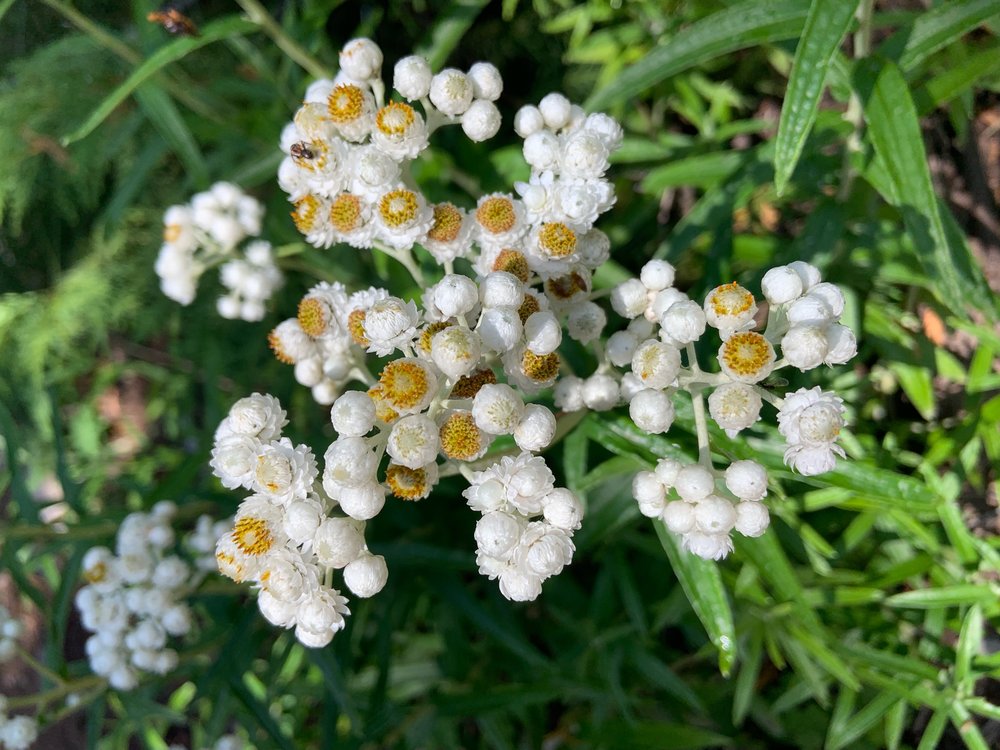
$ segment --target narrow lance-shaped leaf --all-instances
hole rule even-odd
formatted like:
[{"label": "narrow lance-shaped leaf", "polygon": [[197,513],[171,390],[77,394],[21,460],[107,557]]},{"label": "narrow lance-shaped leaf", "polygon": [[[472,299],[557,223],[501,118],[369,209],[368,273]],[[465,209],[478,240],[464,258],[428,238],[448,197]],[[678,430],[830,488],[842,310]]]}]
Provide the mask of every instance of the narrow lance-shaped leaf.
[{"label": "narrow lance-shaped leaf", "polygon": [[733,615],[717,565],[681,550],[678,546],[675,537],[669,532],[661,521],[655,520],[654,526],[661,543],[684,591],[694,610],[719,653],[720,670],[724,676],[728,676],[735,662],[737,648]]},{"label": "narrow lance-shaped leaf", "polygon": [[803,33],[798,43],[780,118],[774,155],[775,183],[779,196],[784,191],[797,163],[808,135],[814,123],[830,63],[848,31],[860,0],[812,0]]},{"label": "narrow lance-shaped leaf", "polygon": [[141,85],[166,66],[180,59],[192,51],[208,44],[228,37],[257,30],[256,24],[240,17],[229,17],[207,25],[198,36],[187,36],[176,39],[164,45],[133,71],[131,75],[108,96],[101,103],[80,127],[62,139],[63,145],[68,145],[85,137],[95,130],[111,113],[120,104]]},{"label": "narrow lance-shaped leaf", "polygon": [[968,318],[967,307],[975,307],[995,319],[994,302],[963,238],[951,229],[943,217],[933,188],[917,114],[908,87],[899,70],[893,63],[869,58],[855,70],[854,83],[862,101],[870,139],[876,152],[884,163],[894,188],[894,195],[883,196],[891,202],[899,204],[907,230],[915,245],[918,257],[927,274],[938,281],[942,302],[963,318]]},{"label": "narrow lance-shaped leaf", "polygon": [[690,67],[730,52],[783,39],[793,38],[800,33],[808,12],[808,4],[802,0],[749,0],[720,11],[698,21],[687,28],[680,30],[662,46],[655,49],[605,87],[596,92],[586,103],[586,109],[597,110],[632,97],[661,81]]}]

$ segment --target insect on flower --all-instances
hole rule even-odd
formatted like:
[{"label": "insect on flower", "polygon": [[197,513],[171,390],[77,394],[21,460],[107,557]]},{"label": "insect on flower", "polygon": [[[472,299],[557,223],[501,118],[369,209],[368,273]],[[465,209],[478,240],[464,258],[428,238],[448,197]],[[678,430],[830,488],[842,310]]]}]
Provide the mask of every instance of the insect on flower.
[{"label": "insect on flower", "polygon": [[315,154],[304,142],[297,142],[292,144],[290,149],[290,153],[293,158],[300,159],[311,160],[315,158]]},{"label": "insect on flower", "polygon": [[169,34],[184,36],[200,36],[199,31],[195,23],[175,8],[167,8],[162,10],[152,11],[147,16],[148,21],[160,24]]}]

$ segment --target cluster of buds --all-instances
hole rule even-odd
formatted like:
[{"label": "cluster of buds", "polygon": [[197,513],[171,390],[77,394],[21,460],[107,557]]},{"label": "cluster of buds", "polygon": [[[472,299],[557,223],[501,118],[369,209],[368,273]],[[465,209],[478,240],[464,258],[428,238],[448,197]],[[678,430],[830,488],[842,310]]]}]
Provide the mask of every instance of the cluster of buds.
[{"label": "cluster of buds", "polygon": [[164,215],[164,240],[155,265],[163,293],[183,305],[189,304],[195,299],[199,277],[208,269],[220,265],[220,281],[226,291],[217,301],[218,313],[226,318],[256,321],[264,318],[266,302],[283,281],[283,276],[275,264],[271,244],[257,238],[260,234],[264,206],[231,183],[218,182],[207,191],[195,194],[189,204],[171,206]]},{"label": "cluster of buds", "polygon": [[150,513],[132,513],[124,519],[119,528],[114,552],[105,547],[92,547],[83,558],[83,574],[88,583],[77,592],[75,600],[84,626],[95,634],[86,641],[86,651],[92,671],[107,678],[112,687],[122,690],[134,688],[142,671],[165,675],[177,665],[178,653],[167,646],[168,636],[184,636],[190,631],[192,624],[191,612],[184,599],[197,583],[192,577],[190,567],[179,555],[169,553],[175,544],[175,534],[170,523],[177,510],[173,502],[163,501],[156,504]]},{"label": "cluster of buds", "polygon": [[[836,440],[845,423],[842,399],[817,387],[799,390],[781,399],[766,382],[775,371],[788,366],[804,372],[824,363],[830,365],[846,363],[858,350],[853,332],[839,322],[844,309],[844,298],[837,286],[821,281],[817,268],[800,261],[768,270],[762,285],[768,305],[767,323],[758,331],[758,305],[752,293],[734,282],[713,289],[701,305],[674,287],[674,268],[666,261],[654,260],[644,265],[639,278],[626,281],[614,288],[610,302],[617,313],[630,320],[627,327],[608,338],[604,362],[589,380],[564,379],[557,393],[557,404],[566,410],[614,408],[620,401],[628,402],[630,417],[639,428],[656,435],[668,432],[675,417],[674,396],[686,390],[694,400],[702,465],[685,468],[679,485],[672,467],[638,476],[633,492],[645,512],[658,507],[671,487],[693,508],[675,504],[646,515],[661,516],[670,528],[683,536],[686,547],[701,556],[716,559],[730,552],[729,532],[734,528],[748,536],[760,535],[768,524],[766,510],[757,503],[761,497],[747,497],[728,487],[741,502],[736,507],[716,494],[704,414],[703,393],[708,389],[708,414],[731,438],[757,422],[765,400],[777,408],[779,430],[786,440],[785,462],[803,475],[817,475],[834,469],[836,457],[844,455]],[[695,345],[710,327],[718,332],[721,342],[715,358],[720,372],[704,372],[698,362]],[[759,466],[755,474],[763,476],[766,491],[766,475]],[[620,378],[615,368],[629,368]],[[701,481],[688,483],[696,473]]]},{"label": "cluster of buds", "polygon": [[24,634],[24,628],[23,623],[13,618],[9,610],[0,604],[0,664],[9,661],[17,655],[18,647],[18,639]]},{"label": "cluster of buds", "polygon": [[282,433],[287,415],[273,396],[256,394],[236,402],[216,432],[211,466],[225,486],[232,489],[240,487],[254,492],[239,505],[234,521],[217,540],[215,556],[220,572],[237,582],[251,581],[259,587],[258,605],[265,618],[277,627],[294,628],[297,639],[309,647],[324,647],[345,624],[347,601],[332,584],[333,571],[342,570],[346,586],[359,597],[372,596],[383,588],[388,577],[384,558],[370,554],[364,540],[364,522],[343,514],[329,515],[337,503],[325,491],[328,482],[319,483],[316,459],[305,445],[294,446]]},{"label": "cluster of buds", "polygon": [[34,743],[38,736],[38,723],[36,718],[23,715],[7,715],[7,697],[0,694],[0,748],[7,750],[27,750]]}]

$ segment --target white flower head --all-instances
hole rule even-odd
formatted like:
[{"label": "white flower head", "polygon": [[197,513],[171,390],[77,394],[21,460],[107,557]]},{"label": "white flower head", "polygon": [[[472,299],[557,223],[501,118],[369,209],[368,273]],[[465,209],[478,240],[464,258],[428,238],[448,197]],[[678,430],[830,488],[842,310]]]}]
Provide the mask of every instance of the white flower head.
[{"label": "white flower head", "polygon": [[463,131],[472,142],[482,142],[494,137],[499,131],[502,120],[499,110],[493,102],[480,99],[473,102],[461,116],[461,124]]},{"label": "white flower head", "polygon": [[718,361],[723,372],[735,381],[746,383],[756,383],[768,377],[774,368],[776,357],[772,344],[761,334],[749,330],[732,334],[722,342],[718,355]]},{"label": "white flower head", "polygon": [[477,426],[485,432],[492,435],[513,434],[525,413],[525,403],[511,386],[504,384],[487,384],[481,387],[473,401],[472,414]]},{"label": "white flower head", "polygon": [[286,414],[277,398],[269,394],[252,393],[252,395],[238,400],[231,408],[227,418],[229,430],[233,433],[257,438],[264,443],[281,437],[282,428],[287,424]]},{"label": "white flower head", "polygon": [[475,98],[492,102],[500,98],[503,90],[503,81],[499,70],[493,64],[481,61],[473,64],[467,72],[468,79],[472,84]]},{"label": "white flower head", "polygon": [[732,437],[739,431],[751,426],[758,420],[762,404],[761,396],[753,386],[742,383],[735,382],[724,384],[716,388],[711,394],[708,399],[709,412],[712,419]]},{"label": "white flower head", "polygon": [[366,38],[356,38],[347,42],[339,53],[340,69],[351,78],[360,81],[366,81],[378,77],[383,61],[382,51],[376,43]]},{"label": "white flower head", "polygon": [[363,552],[360,556],[348,564],[343,571],[344,581],[348,588],[358,597],[367,598],[379,593],[385,586],[388,576],[388,570],[384,557],[367,552]]},{"label": "white flower head", "polygon": [[347,391],[336,400],[331,409],[331,423],[340,436],[359,437],[364,436],[374,427],[376,416],[375,404],[368,393],[361,391]]},{"label": "white flower head", "polygon": [[495,559],[508,560],[515,549],[527,524],[523,516],[502,511],[492,511],[484,514],[476,524],[475,537],[478,551]]},{"label": "white flower head", "polygon": [[420,192],[401,187],[385,192],[376,202],[375,221],[379,238],[389,245],[397,249],[407,249],[417,242],[421,241],[433,224],[434,212]]},{"label": "white flower head", "polygon": [[441,264],[466,255],[470,248],[475,225],[473,217],[463,209],[451,203],[446,202],[433,205],[433,222],[420,244]]},{"label": "white flower head", "polygon": [[671,397],[666,392],[650,389],[644,389],[633,396],[629,403],[629,415],[633,422],[641,429],[652,434],[659,434],[667,432],[670,428],[675,418],[675,411]]},{"label": "white flower head", "polygon": [[513,432],[516,445],[523,451],[536,452],[543,450],[548,447],[554,438],[556,430],[556,421],[554,416],[548,408],[539,404],[528,404],[525,408],[524,412]]},{"label": "white flower head", "polygon": [[579,499],[569,489],[556,487],[543,499],[543,514],[546,521],[553,526],[572,532],[580,528],[583,514],[583,507]]},{"label": "white flower head", "polygon": [[379,460],[364,437],[340,437],[329,446],[324,457],[323,486],[330,495],[339,494],[339,487],[358,487],[374,481]]},{"label": "white flower head", "polygon": [[365,546],[363,534],[364,523],[351,518],[329,517],[324,519],[317,528],[312,541],[312,547],[321,565],[338,569],[343,568],[361,555]]},{"label": "white flower head", "polygon": [[419,322],[419,315],[416,305],[412,300],[407,302],[395,297],[387,297],[373,303],[366,312],[363,319],[364,336],[369,342],[368,350],[380,356],[387,356],[397,348],[402,349],[411,345],[416,335],[416,327]]},{"label": "white flower head", "polygon": [[719,330],[721,337],[725,340],[735,332],[749,329],[753,324],[753,320],[757,310],[757,306],[752,294],[736,282],[732,282],[715,288],[707,296],[704,305],[707,324]]},{"label": "white flower head", "polygon": [[813,369],[823,363],[829,352],[829,343],[824,329],[818,326],[805,324],[792,326],[781,340],[780,344],[782,355],[788,364],[802,371]]},{"label": "white flower head", "polygon": [[467,75],[461,71],[453,68],[445,68],[432,78],[429,93],[430,102],[441,112],[450,117],[460,116],[469,109],[474,97],[474,85]]},{"label": "white flower head", "polygon": [[698,502],[709,496],[714,490],[714,477],[708,469],[698,464],[690,464],[684,466],[680,469],[673,485],[683,501]]},{"label": "white flower head", "polygon": [[478,334],[470,329],[459,326],[449,326],[433,336],[431,346],[431,356],[434,363],[449,379],[455,380],[472,372],[479,363],[482,352],[482,343]]},{"label": "white flower head", "polygon": [[762,465],[752,460],[739,460],[730,464],[725,473],[725,482],[728,489],[738,498],[745,501],[761,501],[767,494],[768,481],[766,471]]},{"label": "white flower head", "polygon": [[427,96],[430,90],[433,73],[427,59],[416,54],[399,59],[394,68],[393,81],[393,88],[405,98],[412,101],[421,99]]},{"label": "white flower head", "polygon": [[789,303],[800,297],[803,292],[803,279],[791,266],[779,266],[770,269],[765,273],[761,283],[761,291],[770,304],[775,306]]},{"label": "white flower head", "polygon": [[661,340],[674,346],[681,347],[698,340],[706,330],[706,317],[702,307],[692,300],[681,300],[670,305],[659,318],[661,329],[660,334]]},{"label": "white flower head", "polygon": [[410,469],[418,469],[434,461],[440,448],[439,433],[438,428],[434,421],[423,415],[415,414],[401,418],[392,427],[387,446],[387,453],[397,463]]},{"label": "white flower head", "polygon": [[428,146],[428,129],[423,117],[411,106],[403,102],[390,102],[375,113],[374,126],[371,132],[373,145],[397,161],[414,158]]},{"label": "white flower head", "polygon": [[597,372],[585,379],[583,385],[583,399],[587,408],[596,411],[607,411],[617,406],[620,400],[620,391],[619,384],[615,377],[606,373]]},{"label": "white flower head", "polygon": [[473,483],[463,493],[471,507],[482,512],[512,508],[526,515],[541,514],[545,496],[554,489],[554,477],[543,459],[524,452],[514,458],[506,455],[486,470],[473,475]]},{"label": "white flower head", "polygon": [[677,500],[666,503],[660,515],[661,519],[669,530],[676,534],[686,534],[692,531],[695,527],[696,519],[695,521],[694,505],[681,500]]},{"label": "white flower head", "polygon": [[251,488],[255,491],[266,495],[281,504],[286,504],[293,499],[306,497],[318,473],[315,459],[310,449],[304,445],[294,446],[287,437],[267,444],[263,445],[257,455]]},{"label": "white flower head", "polygon": [[660,390],[671,385],[677,377],[680,369],[680,355],[678,350],[674,347],[654,339],[649,339],[639,345],[634,354],[631,363],[632,372],[649,388]]},{"label": "white flower head", "polygon": [[770,519],[767,507],[761,502],[739,502],[735,507],[736,515],[735,530],[747,537],[759,537],[765,532],[769,525]]}]

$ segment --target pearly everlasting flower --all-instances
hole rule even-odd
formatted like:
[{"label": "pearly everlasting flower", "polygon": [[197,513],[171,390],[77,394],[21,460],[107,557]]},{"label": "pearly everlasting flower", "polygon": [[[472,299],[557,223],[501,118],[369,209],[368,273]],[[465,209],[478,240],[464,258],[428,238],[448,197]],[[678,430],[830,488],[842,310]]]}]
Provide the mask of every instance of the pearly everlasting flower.
[{"label": "pearly everlasting flower", "polygon": [[568,125],[571,117],[571,103],[564,95],[557,93],[550,93],[542,98],[538,105],[538,109],[544,121],[545,127],[555,131]]},{"label": "pearly everlasting flower", "polygon": [[732,333],[723,343],[719,350],[718,359],[722,371],[735,381],[746,383],[756,383],[768,377],[772,371],[776,360],[775,352],[769,341],[761,334],[753,332]]},{"label": "pearly everlasting flower", "polygon": [[680,356],[677,349],[669,345],[649,338],[636,349],[631,362],[631,370],[648,388],[657,389],[662,389],[671,385],[678,375],[680,366]]},{"label": "pearly everlasting flower", "polygon": [[367,393],[360,391],[348,391],[339,397],[334,403],[331,409],[331,423],[339,435],[350,437],[361,437],[371,431],[374,426],[376,418],[376,411],[374,402]]},{"label": "pearly everlasting flower", "polygon": [[433,206],[433,221],[421,243],[438,262],[445,263],[465,254],[470,245],[475,223],[471,215],[461,208],[450,203],[440,203]]},{"label": "pearly everlasting flower", "polygon": [[524,338],[527,349],[537,355],[546,355],[556,351],[562,342],[562,329],[555,315],[549,311],[538,311],[530,315],[524,323]]},{"label": "pearly everlasting flower", "polygon": [[416,335],[416,326],[419,320],[419,315],[414,301],[405,302],[395,297],[389,297],[375,302],[367,311],[363,319],[364,336],[369,342],[368,350],[380,356],[387,356],[395,349],[409,347]]},{"label": "pearly everlasting flower", "polygon": [[660,516],[668,530],[676,534],[685,535],[694,530],[696,523],[694,505],[680,500],[676,500],[665,504]]},{"label": "pearly everlasting flower", "polygon": [[793,301],[803,294],[804,285],[802,277],[791,266],[779,266],[770,269],[766,272],[761,282],[762,293],[771,305],[782,305]]},{"label": "pearly everlasting flower", "polygon": [[492,102],[500,98],[503,90],[503,81],[499,70],[489,62],[475,62],[468,71],[467,76],[472,85],[475,98]]},{"label": "pearly everlasting flower", "polygon": [[728,339],[734,332],[746,330],[752,326],[757,307],[752,294],[735,282],[716,287],[706,298],[704,305],[707,324],[718,329],[723,340]]},{"label": "pearly everlasting flower", "polygon": [[495,136],[499,131],[502,122],[500,112],[492,102],[484,100],[475,100],[461,116],[462,129],[469,139],[474,142],[482,142]]},{"label": "pearly everlasting flower", "polygon": [[657,292],[672,286],[675,278],[675,269],[669,262],[662,260],[654,259],[646,263],[641,270],[640,275],[640,282],[650,291]]},{"label": "pearly everlasting flower", "polygon": [[801,473],[808,476],[824,473],[833,469],[836,463],[836,456],[845,456],[844,451],[835,442],[845,423],[843,400],[816,387],[812,389],[800,389],[786,397],[778,416],[779,430],[789,444],[784,455],[785,463]]},{"label": "pearly everlasting flower", "polygon": [[496,435],[512,434],[523,417],[525,410],[525,403],[509,385],[501,384],[489,384],[482,387],[476,395],[473,402],[472,415],[478,427],[489,434]]},{"label": "pearly everlasting flower", "polygon": [[583,401],[587,408],[596,411],[607,411],[617,406],[620,399],[620,391],[618,381],[610,375],[603,373],[595,373],[586,379],[583,384]]},{"label": "pearly everlasting flower", "polygon": [[432,79],[429,92],[429,98],[434,107],[444,114],[452,117],[462,115],[471,105],[474,95],[474,85],[467,75],[456,69],[447,68],[435,75]]},{"label": "pearly everlasting flower", "polygon": [[405,98],[411,100],[420,100],[427,96],[430,90],[433,73],[429,64],[423,56],[412,55],[400,59],[394,67],[393,82],[393,88]]},{"label": "pearly everlasting flower", "polygon": [[752,538],[761,536],[769,526],[770,520],[768,509],[762,502],[739,502],[735,507],[736,518],[734,528],[743,535]]},{"label": "pearly everlasting flower", "polygon": [[514,127],[515,131],[520,137],[525,139],[529,136],[541,130],[545,127],[545,120],[539,108],[533,105],[525,105],[518,110],[515,114],[514,121]]},{"label": "pearly everlasting flower", "polygon": [[294,447],[288,438],[282,438],[261,447],[257,455],[250,489],[267,495],[277,502],[285,504],[294,498],[306,496],[318,473],[314,457],[308,447],[302,445]]},{"label": "pearly everlasting flower", "polygon": [[682,500],[689,502],[698,502],[709,496],[714,491],[714,478],[709,470],[698,464],[689,464],[680,469],[675,480],[674,486]]},{"label": "pearly everlasting flower", "polygon": [[383,60],[382,50],[372,40],[365,38],[357,38],[346,43],[339,54],[340,67],[343,73],[353,79],[360,81],[366,81],[378,76]]},{"label": "pearly everlasting flower", "polygon": [[374,127],[371,131],[372,143],[381,151],[397,161],[414,158],[428,146],[428,129],[423,117],[409,105],[401,102],[390,102],[375,113]]},{"label": "pearly everlasting flower", "polygon": [[344,579],[347,586],[354,594],[362,598],[368,598],[377,594],[384,588],[388,577],[388,571],[384,557],[364,552],[344,568]]},{"label": "pearly everlasting flower", "polygon": [[567,376],[560,379],[557,383],[554,390],[553,396],[556,407],[564,411],[569,412],[579,411],[585,407],[583,396],[583,380],[575,376]]},{"label": "pearly everlasting flower", "polygon": [[739,431],[753,425],[759,418],[762,402],[760,395],[754,386],[744,383],[733,382],[723,384],[715,389],[708,398],[709,414],[715,422],[732,436]]},{"label": "pearly everlasting flower", "polygon": [[569,310],[567,318],[567,331],[572,338],[584,344],[588,343],[600,337],[607,322],[607,317],[603,309],[594,302],[583,302],[572,306]]},{"label": "pearly everlasting flower", "polygon": [[376,203],[375,220],[379,238],[392,247],[399,249],[408,249],[425,235],[433,223],[433,211],[420,193],[406,188],[398,188],[383,194]]},{"label": "pearly everlasting flower", "polygon": [[498,353],[508,352],[515,348],[523,335],[523,325],[517,309],[506,307],[484,309],[476,329],[486,347]]},{"label": "pearly everlasting flower", "polygon": [[649,389],[645,389],[633,396],[629,403],[629,414],[633,422],[641,429],[652,434],[658,434],[668,432],[673,422],[675,414],[671,398],[665,392]]},{"label": "pearly everlasting flower", "polygon": [[387,453],[396,463],[411,469],[417,469],[433,462],[440,448],[438,429],[434,422],[424,415],[410,415],[399,420],[392,426],[387,445]]},{"label": "pearly everlasting flower", "polygon": [[660,336],[664,342],[676,347],[684,346],[697,340],[702,336],[706,328],[706,317],[702,307],[692,300],[683,300],[671,304],[659,317],[659,322],[661,327]]},{"label": "pearly everlasting flower", "polygon": [[525,408],[522,416],[513,431],[513,436],[518,447],[523,451],[538,452],[548,447],[554,439],[557,427],[555,417],[549,409],[539,404],[529,404]]},{"label": "pearly everlasting flower", "polygon": [[767,475],[763,466],[752,460],[734,461],[727,469],[725,473],[725,484],[735,497],[748,501],[761,501],[767,494]]},{"label": "pearly everlasting flower", "polygon": [[470,373],[479,363],[482,351],[482,344],[479,335],[474,331],[458,326],[451,326],[436,334],[432,340],[431,356],[435,364],[449,379],[455,380]]},{"label": "pearly everlasting flower", "polygon": [[812,325],[796,325],[791,327],[781,340],[780,344],[782,355],[789,364],[797,369],[804,371],[812,369],[823,363],[828,354],[829,344],[823,328]]}]

